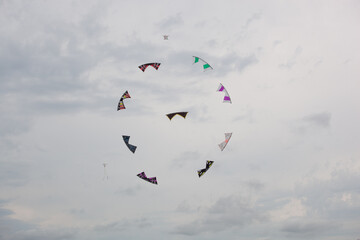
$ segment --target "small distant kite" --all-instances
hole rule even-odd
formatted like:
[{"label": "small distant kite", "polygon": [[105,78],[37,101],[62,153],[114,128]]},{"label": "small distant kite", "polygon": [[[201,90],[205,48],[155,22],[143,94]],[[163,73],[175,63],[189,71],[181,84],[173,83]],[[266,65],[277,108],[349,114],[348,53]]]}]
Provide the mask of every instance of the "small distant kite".
[{"label": "small distant kite", "polygon": [[124,102],[123,104],[123,99],[130,98],[131,98],[127,90],[122,96],[119,101],[117,109],[117,111],[124,109],[125,109]]},{"label": "small distant kite", "polygon": [[131,152],[135,153],[137,146],[136,146],[129,144],[129,140],[130,136],[123,135],[123,139],[125,143]]},{"label": "small distant kite", "polygon": [[156,177],[148,178],[145,173],[146,172],[142,172],[136,175],[138,176],[138,177],[144,180],[154,184],[158,184]]},{"label": "small distant kite", "polygon": [[169,119],[170,120],[176,115],[180,115],[181,116],[185,119],[188,112],[174,112],[176,113],[171,113],[166,115]]},{"label": "small distant kite", "polygon": [[107,176],[106,169],[107,163],[103,163],[104,171],[104,173],[103,180],[106,179],[104,178],[108,179],[108,174]]},{"label": "small distant kite", "polygon": [[209,171],[208,170],[212,165],[214,161],[207,161],[206,163],[206,167],[203,169],[197,171],[200,178],[205,172]]},{"label": "small distant kite", "polygon": [[221,150],[222,151],[223,151],[230,139],[232,135],[232,133],[225,133],[225,141],[219,144],[219,146]]},{"label": "small distant kite", "polygon": [[224,86],[220,83],[220,84],[217,90],[219,92],[224,92],[225,94],[223,101],[224,102],[232,103],[231,100],[231,99],[227,91]]},{"label": "small distant kite", "polygon": [[147,67],[150,66],[154,67],[157,71],[161,63],[146,63],[148,64],[144,64],[139,66],[138,67],[144,72]]},{"label": "small distant kite", "polygon": [[164,40],[168,40],[169,35],[163,35]]},{"label": "small distant kite", "polygon": [[212,70],[213,68],[205,61],[199,57],[195,56],[193,56],[194,58],[194,64],[200,61],[203,63],[203,67],[204,71],[211,69]]}]

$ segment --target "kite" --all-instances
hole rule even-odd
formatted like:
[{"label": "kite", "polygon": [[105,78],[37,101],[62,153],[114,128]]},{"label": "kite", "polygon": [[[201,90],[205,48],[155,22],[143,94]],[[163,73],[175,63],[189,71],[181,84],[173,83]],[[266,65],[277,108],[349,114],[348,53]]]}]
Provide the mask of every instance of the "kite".
[{"label": "kite", "polygon": [[164,40],[168,40],[169,35],[163,35]]},{"label": "kite", "polygon": [[138,67],[144,72],[147,67],[150,66],[154,67],[157,71],[161,63],[146,63],[148,64],[144,64],[139,66]]},{"label": "kite", "polygon": [[225,141],[219,144],[219,146],[221,150],[222,152],[226,146],[232,135],[232,133],[225,133]]},{"label": "kite", "polygon": [[129,145],[129,140],[130,136],[123,135],[123,139],[125,143],[131,152],[135,153],[136,148],[138,147],[130,144]]},{"label": "kite", "polygon": [[199,59],[202,63],[203,61],[203,67],[204,71],[208,70],[209,69],[213,69],[207,62],[200,58],[196,56],[192,56],[194,57],[194,63],[200,62],[199,61]]},{"label": "kite", "polygon": [[223,102],[227,102],[232,103],[231,100],[231,99],[227,91],[221,83],[220,84],[217,90],[219,92],[224,92],[225,94],[223,101]]},{"label": "kite", "polygon": [[169,119],[170,120],[176,115],[180,115],[181,116],[185,119],[188,112],[174,112],[176,113],[171,113],[166,115]]},{"label": "kite", "polygon": [[205,172],[209,171],[208,170],[212,165],[214,161],[207,161],[206,163],[206,167],[203,169],[197,171],[200,178]]},{"label": "kite", "polygon": [[103,181],[105,178],[108,179],[108,174],[107,176],[106,169],[107,163],[103,163],[104,168],[104,172]]},{"label": "kite", "polygon": [[157,177],[148,178],[145,173],[146,172],[142,172],[136,175],[138,176],[138,177],[144,180],[154,184],[158,184],[156,178]]},{"label": "kite", "polygon": [[123,99],[130,98],[131,98],[127,90],[122,96],[119,101],[117,111],[124,109],[125,109],[124,102],[123,104]]}]

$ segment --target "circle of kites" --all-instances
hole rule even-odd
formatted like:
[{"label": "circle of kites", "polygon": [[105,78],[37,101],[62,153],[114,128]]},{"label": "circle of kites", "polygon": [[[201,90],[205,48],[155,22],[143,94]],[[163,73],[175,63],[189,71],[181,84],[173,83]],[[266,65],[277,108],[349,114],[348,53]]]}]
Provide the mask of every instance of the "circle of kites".
[{"label": "circle of kites", "polygon": [[[194,60],[194,64],[197,63],[201,63],[204,71],[213,70],[212,66],[204,60],[197,56],[193,56]],[[117,111],[126,109],[124,102],[125,99],[131,98],[131,97],[128,91],[125,91],[118,102]],[[219,92],[223,92],[224,94],[223,103],[232,103],[229,95],[227,91],[224,86],[220,82],[220,84],[217,90]],[[137,67],[144,72],[150,66],[158,70],[161,64],[162,63],[153,62],[151,63],[145,63]],[[136,175],[142,179],[153,184],[158,184],[156,177],[147,177],[144,171]],[[130,136],[123,135],[123,140],[125,144],[132,153],[135,153],[137,146],[130,144]],[[198,170],[197,171],[199,178],[205,174],[209,169],[213,165],[214,161],[207,160],[206,163],[205,168]],[[225,133],[225,140],[218,145],[221,151],[223,151],[228,143],[233,133]],[[170,121],[177,115],[182,117],[185,119],[188,113],[189,112],[174,112],[166,114]],[[104,169],[104,179],[109,179],[106,173],[106,169],[107,163],[103,163]],[[169,35],[163,35],[165,41],[169,39]]]}]

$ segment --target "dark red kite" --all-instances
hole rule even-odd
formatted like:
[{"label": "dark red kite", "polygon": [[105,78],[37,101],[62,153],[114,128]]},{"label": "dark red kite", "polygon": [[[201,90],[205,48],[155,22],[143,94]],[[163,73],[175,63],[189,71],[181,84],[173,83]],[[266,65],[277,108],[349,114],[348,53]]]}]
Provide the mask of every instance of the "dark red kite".
[{"label": "dark red kite", "polygon": [[188,112],[174,112],[176,113],[171,113],[166,115],[169,119],[170,120],[176,115],[180,115],[181,116],[185,119]]},{"label": "dark red kite", "polygon": [[161,63],[148,63],[146,64],[140,65],[139,68],[144,72],[147,67],[150,66],[154,67],[157,71]]}]

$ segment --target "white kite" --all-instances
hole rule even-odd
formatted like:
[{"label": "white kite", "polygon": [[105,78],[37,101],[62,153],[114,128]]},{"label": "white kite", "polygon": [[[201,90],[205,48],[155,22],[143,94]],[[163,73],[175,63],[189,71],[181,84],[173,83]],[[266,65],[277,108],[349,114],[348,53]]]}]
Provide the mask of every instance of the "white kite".
[{"label": "white kite", "polygon": [[104,169],[104,173],[103,180],[108,179],[108,176],[106,170],[107,163],[103,163]]},{"label": "white kite", "polygon": [[195,56],[192,57],[194,57],[194,61],[193,65],[194,64],[200,61],[201,63],[202,61],[204,71],[209,70],[209,69],[213,70],[213,69],[210,65],[210,64],[206,62],[206,61],[199,57]]},{"label": "white kite", "polygon": [[232,135],[232,133],[225,133],[225,141],[219,144],[219,146],[221,150],[222,151],[223,151],[230,139]]},{"label": "white kite", "polygon": [[232,103],[231,100],[231,99],[227,91],[224,86],[220,83],[220,84],[217,90],[219,92],[224,92],[225,95],[223,101],[224,102]]}]

